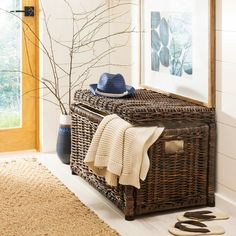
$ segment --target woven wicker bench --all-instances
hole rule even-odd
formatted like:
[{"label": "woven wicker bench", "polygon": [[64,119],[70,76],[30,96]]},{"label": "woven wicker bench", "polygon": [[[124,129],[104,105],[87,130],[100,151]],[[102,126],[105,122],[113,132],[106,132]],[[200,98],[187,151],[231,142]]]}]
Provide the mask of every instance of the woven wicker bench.
[{"label": "woven wicker bench", "polygon": [[[215,172],[216,137],[215,114],[215,110],[204,107],[195,105],[151,91],[143,90],[137,90],[134,96],[126,99],[112,99],[94,96],[88,90],[76,91],[75,98],[75,103],[71,106],[72,116],[72,149],[70,165],[73,173],[78,175],[87,181],[116,205],[120,209],[123,211],[127,220],[132,220],[135,216],[152,212],[198,206],[214,206]],[[106,184],[104,178],[96,175],[85,165],[83,161],[92,139],[95,132],[104,115],[115,113],[124,119],[135,125],[164,125],[165,129],[162,135],[149,149],[150,167],[146,180],[141,183],[141,188],[137,189],[131,186],[118,185],[117,187],[112,187]],[[167,151],[166,147],[172,142],[177,142],[183,143],[181,150]]]}]

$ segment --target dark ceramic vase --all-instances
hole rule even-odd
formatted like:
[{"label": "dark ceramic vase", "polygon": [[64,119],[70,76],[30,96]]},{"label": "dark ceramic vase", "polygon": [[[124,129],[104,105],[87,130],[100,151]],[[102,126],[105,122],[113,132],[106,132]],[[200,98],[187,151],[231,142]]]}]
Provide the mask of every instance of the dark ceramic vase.
[{"label": "dark ceramic vase", "polygon": [[56,147],[56,151],[59,158],[64,164],[68,164],[70,163],[71,145],[71,116],[67,115],[61,115],[60,119],[60,123],[58,133],[57,143]]}]

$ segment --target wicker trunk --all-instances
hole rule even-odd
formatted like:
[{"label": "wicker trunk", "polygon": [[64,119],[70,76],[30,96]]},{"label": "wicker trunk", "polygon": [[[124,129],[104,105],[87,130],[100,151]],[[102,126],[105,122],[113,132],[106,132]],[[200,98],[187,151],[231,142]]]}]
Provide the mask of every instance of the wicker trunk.
[{"label": "wicker trunk", "polygon": [[[145,90],[137,90],[134,96],[124,99],[110,99],[102,97],[93,96],[88,90],[78,91],[75,95],[75,103],[71,106],[72,116],[72,149],[70,165],[73,173],[78,174],[114,203],[119,208],[124,212],[126,219],[130,220],[139,215],[152,212],[196,206],[214,206],[215,172],[216,137],[215,114],[215,110],[195,105],[154,92]],[[116,187],[112,187],[106,184],[104,178],[96,175],[85,165],[83,161],[95,132],[104,115],[113,114],[114,112],[124,119],[135,125],[164,125],[165,129],[161,136],[149,149],[150,167],[146,180],[141,182],[141,189],[136,189],[135,187],[119,185]],[[182,147],[171,151],[166,148],[173,142],[179,142]]]}]

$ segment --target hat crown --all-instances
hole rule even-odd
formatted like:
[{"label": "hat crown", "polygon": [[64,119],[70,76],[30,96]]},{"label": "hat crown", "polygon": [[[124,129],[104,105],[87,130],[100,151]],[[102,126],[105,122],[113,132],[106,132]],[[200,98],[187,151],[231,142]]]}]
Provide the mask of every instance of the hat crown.
[{"label": "hat crown", "polygon": [[97,88],[100,92],[116,94],[120,94],[126,92],[126,86],[124,78],[121,74],[117,74],[103,73],[100,78],[98,83]]}]

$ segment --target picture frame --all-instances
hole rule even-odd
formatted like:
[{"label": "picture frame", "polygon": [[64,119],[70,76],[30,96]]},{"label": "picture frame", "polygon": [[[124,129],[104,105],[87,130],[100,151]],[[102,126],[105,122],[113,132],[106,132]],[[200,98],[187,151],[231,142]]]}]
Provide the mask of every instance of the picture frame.
[{"label": "picture frame", "polygon": [[140,0],[140,30],[141,38],[140,42],[141,50],[141,66],[140,87],[158,91],[190,102],[209,107],[215,107],[215,0],[160,0],[156,1],[150,0]]}]

